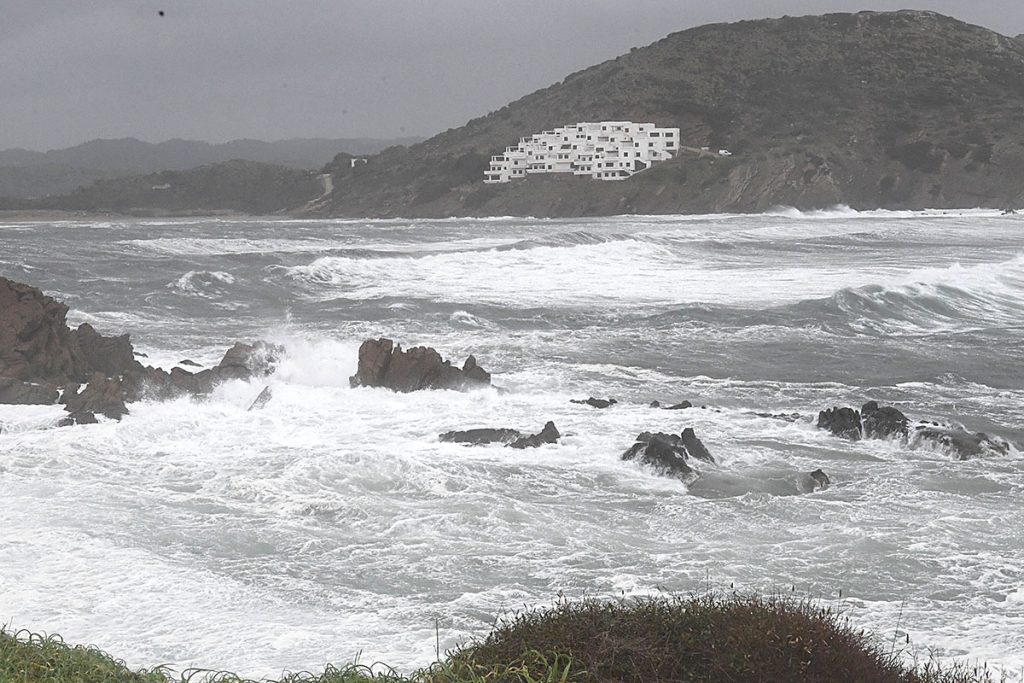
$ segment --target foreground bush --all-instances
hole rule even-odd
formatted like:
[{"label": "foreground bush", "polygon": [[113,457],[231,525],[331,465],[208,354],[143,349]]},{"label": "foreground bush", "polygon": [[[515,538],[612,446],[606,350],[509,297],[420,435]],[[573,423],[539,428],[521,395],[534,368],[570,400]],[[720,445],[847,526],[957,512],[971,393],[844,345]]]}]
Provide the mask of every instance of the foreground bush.
[{"label": "foreground bush", "polygon": [[[900,652],[879,647],[866,633],[850,628],[845,619],[830,609],[782,598],[699,596],[688,598],[651,598],[632,601],[602,601],[560,602],[551,607],[517,613],[498,623],[487,637],[450,651],[444,660],[405,678],[387,669],[350,665],[341,669],[330,667],[322,674],[289,674],[279,683],[722,683],[845,682],[856,683],[992,683],[988,671],[958,667],[942,669],[932,662],[915,668],[905,664]],[[231,673],[189,670],[175,677],[163,669],[134,672],[99,650],[67,645],[58,638],[0,631],[0,683],[247,683]]]}]

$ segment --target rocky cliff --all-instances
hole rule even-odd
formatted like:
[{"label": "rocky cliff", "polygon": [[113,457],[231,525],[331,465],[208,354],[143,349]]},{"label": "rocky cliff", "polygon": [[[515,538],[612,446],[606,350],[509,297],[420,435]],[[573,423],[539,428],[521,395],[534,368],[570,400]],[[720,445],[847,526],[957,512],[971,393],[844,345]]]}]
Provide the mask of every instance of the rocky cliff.
[{"label": "rocky cliff", "polygon": [[[709,25],[673,34],[660,41],[569,76],[561,82],[412,147],[387,149],[364,166],[335,165],[331,201],[318,203],[318,213],[347,216],[537,215],[551,216],[764,210],[778,204],[809,208],[843,204],[862,209],[1005,207],[1024,203],[1024,42],[930,12],[903,11],[888,13],[866,12]],[[505,185],[484,185],[482,179],[490,157],[524,136],[570,122],[629,119],[681,127],[684,145],[731,149],[734,157],[713,159],[684,154],[622,182],[605,182],[567,176],[535,176]]]}]

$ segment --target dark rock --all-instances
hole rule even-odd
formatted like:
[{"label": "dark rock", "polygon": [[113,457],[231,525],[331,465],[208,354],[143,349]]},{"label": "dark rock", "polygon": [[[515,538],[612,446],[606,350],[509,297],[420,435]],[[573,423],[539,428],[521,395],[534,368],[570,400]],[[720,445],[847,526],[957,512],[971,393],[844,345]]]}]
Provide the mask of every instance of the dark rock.
[{"label": "dark rock", "polygon": [[898,437],[905,439],[908,435],[908,420],[902,412],[891,406],[881,407],[874,401],[869,401],[862,406],[861,415],[863,434],[864,438],[883,439]]},{"label": "dark rock", "polygon": [[650,408],[661,408],[661,403],[657,400],[653,400],[649,405]]},{"label": "dark rock", "polygon": [[551,444],[556,443],[561,436],[553,422],[549,421],[544,426],[541,432],[527,437],[522,437],[508,444],[508,447],[517,449],[534,448],[539,447],[545,444]]},{"label": "dark rock", "polygon": [[617,400],[613,398],[605,399],[601,399],[590,397],[586,400],[572,399],[570,402],[574,404],[588,405],[598,409],[605,409],[617,403]]},{"label": "dark rock", "polygon": [[184,359],[179,361],[179,365],[183,366],[192,367],[201,367],[201,365],[189,359]]},{"label": "dark rock", "polygon": [[483,445],[493,443],[509,443],[524,438],[518,430],[506,428],[481,428],[462,431],[450,431],[439,435],[439,439],[444,442],[451,442],[478,445]]},{"label": "dark rock", "polygon": [[452,366],[450,362],[443,359],[435,349],[428,347],[414,347],[404,351],[390,339],[381,338],[376,340],[367,340],[360,346],[357,372],[350,379],[351,386],[381,387],[400,392],[407,392],[426,389],[446,389],[465,390],[490,385],[490,375],[480,367],[473,356],[469,356],[462,369]]},{"label": "dark rock", "polygon": [[72,334],[87,368],[92,372],[99,372],[109,377],[123,375],[134,361],[134,352],[127,334],[114,337],[106,337],[99,334],[89,323],[83,323]]},{"label": "dark rock", "polygon": [[930,426],[917,426],[910,442],[910,448],[930,447],[942,449],[948,451],[960,460],[965,460],[977,457],[997,456],[1006,455],[1010,452],[1010,444],[1002,438],[989,435],[983,432],[972,433],[959,426],[938,427]]},{"label": "dark rock", "polygon": [[79,393],[65,397],[65,409],[73,416],[83,413],[102,414],[109,418],[119,420],[129,412],[123,400],[124,392],[121,380],[117,378],[109,378],[98,372],[92,376],[86,387]]},{"label": "dark rock", "polygon": [[819,413],[817,424],[818,429],[826,429],[836,436],[854,441],[860,440],[862,436],[862,429],[859,411],[846,407],[834,407]]},{"label": "dark rock", "polygon": [[271,374],[284,350],[281,346],[262,341],[258,341],[251,344],[237,342],[228,350],[216,368],[215,373],[221,381],[231,378],[244,379]]},{"label": "dark rock", "polygon": [[39,289],[0,277],[0,376],[30,382],[48,382],[57,384],[84,379],[88,368],[66,323],[67,306],[42,293]]},{"label": "dark rock", "polygon": [[752,413],[756,416],[764,418],[781,420],[787,422],[794,422],[799,421],[802,417],[800,413],[780,413],[776,414],[770,413]]},{"label": "dark rock", "polygon": [[58,400],[59,392],[55,385],[42,383],[26,382],[7,377],[0,377],[0,404],[11,404],[28,405],[32,404],[43,405],[53,404]]},{"label": "dark rock", "polygon": [[99,423],[94,413],[84,411],[73,413],[61,419],[56,426],[63,427],[78,425],[93,424]]},{"label": "dark rock", "polygon": [[681,410],[691,408],[693,407],[691,402],[685,400],[681,402],[665,408],[667,410]]},{"label": "dark rock", "polygon": [[688,427],[683,430],[681,437],[681,442],[689,456],[710,463],[715,463],[714,458],[696,435],[692,428]]},{"label": "dark rock", "polygon": [[686,482],[691,481],[697,476],[695,471],[687,464],[687,452],[679,435],[670,434],[643,432],[636,437],[636,443],[621,455],[621,459],[626,460],[637,460],[643,464],[653,467],[664,475],[676,477]]},{"label": "dark rock", "polygon": [[263,408],[272,398],[272,392],[269,386],[265,386],[257,397],[249,407],[247,411],[251,411]]},{"label": "dark rock", "polygon": [[831,484],[831,480],[825,472],[820,468],[807,474],[807,476],[812,483],[811,490],[823,490],[829,488]]}]

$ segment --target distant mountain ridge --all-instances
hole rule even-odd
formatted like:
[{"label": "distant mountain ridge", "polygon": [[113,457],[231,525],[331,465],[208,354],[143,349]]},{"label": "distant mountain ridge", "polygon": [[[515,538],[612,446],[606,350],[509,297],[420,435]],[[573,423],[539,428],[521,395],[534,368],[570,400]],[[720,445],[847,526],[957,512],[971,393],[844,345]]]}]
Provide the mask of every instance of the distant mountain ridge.
[{"label": "distant mountain ridge", "polygon": [[[574,216],[625,213],[679,213],[765,210],[779,204],[811,209],[843,203],[858,208],[911,208],[1022,207],[1024,196],[1024,42],[932,12],[907,10],[773,19],[709,25],[683,31],[577,73],[487,115],[408,148],[385,150],[364,166],[332,165],[335,192],[315,210],[328,216],[433,217],[460,215]],[[684,145],[734,151],[728,159],[703,159],[685,153],[623,181],[605,182],[563,174],[539,175],[497,186],[481,182],[490,157],[525,136],[565,124],[603,120],[628,120],[680,127]]]},{"label": "distant mountain ridge", "polygon": [[39,152],[16,148],[0,150],[0,197],[36,197],[66,193],[97,180],[134,175],[183,170],[237,159],[284,166],[299,169],[320,169],[339,153],[359,155],[375,154],[390,146],[418,143],[422,138],[381,139],[365,138],[297,138],[271,142],[243,139],[217,144],[191,140],[174,139],[159,143],[151,143],[132,138],[98,139],[68,148]]}]

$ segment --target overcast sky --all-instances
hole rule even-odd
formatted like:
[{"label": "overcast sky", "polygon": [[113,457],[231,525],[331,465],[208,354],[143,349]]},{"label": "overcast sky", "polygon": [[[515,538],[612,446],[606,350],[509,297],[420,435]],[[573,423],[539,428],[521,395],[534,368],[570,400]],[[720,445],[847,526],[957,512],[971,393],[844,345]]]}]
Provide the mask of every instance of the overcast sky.
[{"label": "overcast sky", "polygon": [[669,33],[709,22],[866,9],[930,8],[1011,35],[1024,34],[1024,0],[939,0],[921,3],[875,0],[868,5],[842,0],[719,0],[703,3],[669,0],[0,0],[0,148],[18,146],[45,151],[100,137],[136,137],[154,142],[177,137],[219,142],[239,138],[428,136],[500,107],[511,100],[562,79],[567,74],[664,37]]}]

